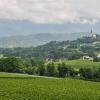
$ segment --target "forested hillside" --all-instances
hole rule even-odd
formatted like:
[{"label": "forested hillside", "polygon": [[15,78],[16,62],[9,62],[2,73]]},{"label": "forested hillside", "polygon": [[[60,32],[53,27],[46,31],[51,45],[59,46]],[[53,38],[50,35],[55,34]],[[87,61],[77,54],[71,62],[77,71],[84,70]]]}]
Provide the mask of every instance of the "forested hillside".
[{"label": "forested hillside", "polygon": [[23,48],[19,47],[21,48],[0,48],[0,52],[1,56],[2,54],[6,57],[9,56],[13,56],[25,58],[29,58],[34,57],[43,59],[46,58],[50,58],[55,60],[56,59],[63,59],[65,58],[70,60],[74,59],[78,59],[84,55],[87,55],[91,57],[96,57],[100,52],[100,34],[99,36],[98,34],[96,39],[94,39],[90,37],[86,37],[80,38],[76,40],[68,41],[70,40],[60,42],[58,41],[53,41],[48,43],[44,45],[36,46],[38,47]]}]

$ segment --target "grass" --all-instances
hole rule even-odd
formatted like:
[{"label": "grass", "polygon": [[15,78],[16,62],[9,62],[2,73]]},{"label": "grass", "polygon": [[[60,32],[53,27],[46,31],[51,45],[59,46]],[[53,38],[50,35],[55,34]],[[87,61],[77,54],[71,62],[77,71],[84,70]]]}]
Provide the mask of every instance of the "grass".
[{"label": "grass", "polygon": [[13,74],[0,73],[0,100],[100,100],[100,83],[96,82],[92,82],[80,80],[70,79],[57,79],[37,78],[31,77],[31,78],[27,75]]},{"label": "grass", "polygon": [[30,77],[26,74],[23,74],[11,73],[0,72],[0,78],[13,78],[18,77],[16,78],[25,77],[25,78]]},{"label": "grass", "polygon": [[86,60],[72,60],[68,61],[64,60],[66,61],[56,62],[55,63],[57,66],[58,64],[63,62],[67,65],[70,66],[75,69],[84,68],[100,68],[100,62],[94,62]]}]

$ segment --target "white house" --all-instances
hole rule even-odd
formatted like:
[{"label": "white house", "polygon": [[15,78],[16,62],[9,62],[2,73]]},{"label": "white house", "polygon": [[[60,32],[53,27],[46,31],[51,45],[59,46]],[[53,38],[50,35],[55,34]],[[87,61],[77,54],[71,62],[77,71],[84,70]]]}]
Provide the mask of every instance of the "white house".
[{"label": "white house", "polygon": [[88,60],[93,61],[93,57],[87,56],[83,56],[83,60]]},{"label": "white house", "polygon": [[99,55],[98,53],[97,58],[100,58],[100,54]]}]

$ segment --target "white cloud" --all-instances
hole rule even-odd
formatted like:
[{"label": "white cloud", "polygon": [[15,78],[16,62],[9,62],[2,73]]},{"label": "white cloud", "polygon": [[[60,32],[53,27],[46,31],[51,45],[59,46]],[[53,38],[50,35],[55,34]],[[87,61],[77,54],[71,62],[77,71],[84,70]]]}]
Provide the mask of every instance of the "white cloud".
[{"label": "white cloud", "polygon": [[29,20],[35,23],[60,23],[73,22],[78,22],[83,24],[86,23],[93,24],[97,23],[100,19],[100,0],[0,0],[0,19],[5,19],[22,20]]},{"label": "white cloud", "polygon": [[88,24],[86,23],[90,24],[94,24],[99,22],[98,21],[97,19],[85,19],[85,18],[79,21],[81,24]]}]

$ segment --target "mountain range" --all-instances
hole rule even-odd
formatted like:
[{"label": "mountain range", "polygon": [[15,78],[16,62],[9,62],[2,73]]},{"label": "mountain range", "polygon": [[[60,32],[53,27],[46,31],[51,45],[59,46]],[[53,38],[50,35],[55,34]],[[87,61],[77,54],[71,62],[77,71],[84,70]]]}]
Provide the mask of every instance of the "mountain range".
[{"label": "mountain range", "polygon": [[41,34],[37,33],[39,34],[25,35],[20,35],[14,36],[0,37],[0,48],[7,48],[22,47],[34,47],[40,45],[42,45],[51,41],[61,41],[70,40],[74,40],[78,38],[80,38],[84,36],[91,35],[87,32],[81,32],[79,33],[58,33],[60,34],[54,33],[39,33]]}]

